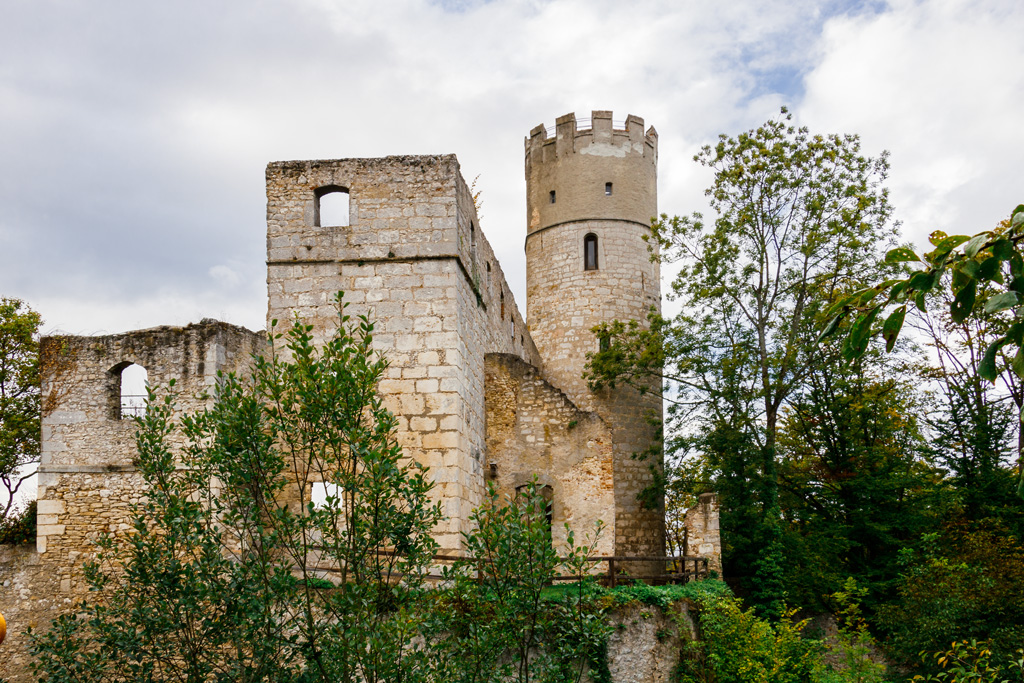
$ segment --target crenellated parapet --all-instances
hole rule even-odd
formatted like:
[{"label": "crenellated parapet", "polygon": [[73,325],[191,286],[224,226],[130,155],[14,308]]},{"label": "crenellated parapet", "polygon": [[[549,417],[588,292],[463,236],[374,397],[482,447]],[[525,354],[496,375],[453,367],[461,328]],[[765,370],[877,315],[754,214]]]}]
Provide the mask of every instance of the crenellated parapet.
[{"label": "crenellated parapet", "polygon": [[589,219],[620,220],[648,225],[656,210],[657,133],[652,126],[645,132],[642,118],[630,114],[622,124],[615,124],[611,111],[593,111],[590,119],[580,121],[571,113],[557,119],[553,137],[543,125],[535,127],[525,141],[525,164],[528,189],[527,208],[528,235],[565,222]]}]

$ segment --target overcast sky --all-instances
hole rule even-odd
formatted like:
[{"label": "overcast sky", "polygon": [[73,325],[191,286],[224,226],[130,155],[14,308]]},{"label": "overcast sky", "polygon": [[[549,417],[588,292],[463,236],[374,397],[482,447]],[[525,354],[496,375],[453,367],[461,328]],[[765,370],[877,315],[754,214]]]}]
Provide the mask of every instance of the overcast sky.
[{"label": "overcast sky", "polygon": [[467,181],[479,175],[485,229],[523,309],[525,204],[522,139],[532,127],[571,111],[612,108],[616,120],[635,113],[660,132],[659,209],[670,214],[701,209],[708,175],[691,160],[702,143],[758,125],[786,105],[814,132],[859,133],[869,154],[891,150],[891,195],[906,236],[921,244],[932,229],[972,233],[991,227],[1024,198],[1024,3],[1019,0],[953,0],[866,2],[847,0],[612,1],[598,0],[450,0],[130,1],[3,0],[0,19],[0,295],[22,297],[44,315],[44,330],[93,335],[213,317],[261,330],[266,312],[264,167],[274,160],[456,153]]}]

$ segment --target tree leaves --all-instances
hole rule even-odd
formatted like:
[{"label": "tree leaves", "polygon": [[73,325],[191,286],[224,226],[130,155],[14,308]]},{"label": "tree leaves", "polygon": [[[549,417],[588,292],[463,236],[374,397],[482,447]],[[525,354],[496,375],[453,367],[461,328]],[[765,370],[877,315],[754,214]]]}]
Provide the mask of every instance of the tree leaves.
[{"label": "tree leaves", "polygon": [[984,306],[985,313],[994,313],[1014,307],[1024,302],[1024,297],[1015,291],[1011,291],[998,294],[988,299]]},{"label": "tree leaves", "polygon": [[888,353],[892,351],[903,324],[906,312],[906,305],[897,308],[885,321],[882,330],[882,335],[886,342],[886,349]]}]

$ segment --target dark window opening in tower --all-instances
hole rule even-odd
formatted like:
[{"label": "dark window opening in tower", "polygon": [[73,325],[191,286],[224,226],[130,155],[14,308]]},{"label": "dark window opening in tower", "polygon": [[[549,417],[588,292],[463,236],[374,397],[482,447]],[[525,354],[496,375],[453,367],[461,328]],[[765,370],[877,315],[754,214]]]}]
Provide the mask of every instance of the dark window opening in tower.
[{"label": "dark window opening in tower", "polygon": [[122,419],[145,416],[148,384],[148,373],[144,367],[136,364],[129,364],[120,371],[119,390],[120,394],[118,418]]},{"label": "dark window opening in tower", "polygon": [[503,290],[500,295],[500,315],[499,317],[503,319],[505,314],[505,298]]},{"label": "dark window opening in tower", "polygon": [[611,182],[606,182],[605,185],[605,192],[604,192],[606,196],[610,196],[612,195],[612,191],[613,183]]},{"label": "dark window opening in tower", "polygon": [[584,264],[585,270],[598,270],[598,238],[594,233],[588,233],[584,239]]},{"label": "dark window opening in tower", "polygon": [[314,218],[314,227],[346,227],[350,225],[350,195],[347,188],[332,185],[319,188],[315,191]]},{"label": "dark window opening in tower", "polygon": [[556,192],[555,190],[551,190],[549,194],[551,204],[555,204],[556,202]]},{"label": "dark window opening in tower", "polygon": [[599,336],[599,351],[604,352],[608,351],[610,348],[610,338],[607,334],[603,334]]},{"label": "dark window opening in tower", "polygon": [[516,334],[514,317],[510,312],[510,319],[509,317],[510,327],[510,332],[513,344],[514,343]]}]

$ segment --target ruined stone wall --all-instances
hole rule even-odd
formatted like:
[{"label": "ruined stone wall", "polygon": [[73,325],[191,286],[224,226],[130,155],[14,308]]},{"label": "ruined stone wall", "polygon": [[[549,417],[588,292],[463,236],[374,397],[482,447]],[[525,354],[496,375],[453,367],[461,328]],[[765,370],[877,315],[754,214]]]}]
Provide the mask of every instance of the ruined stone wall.
[{"label": "ruined stone wall", "polygon": [[[177,404],[175,416],[207,406],[215,390],[217,372],[246,372],[252,355],[265,349],[265,335],[217,321],[206,320],[186,327],[162,327],[103,337],[52,336],[42,340],[41,365],[48,371],[43,377],[41,461],[38,470],[38,531],[35,551],[4,548],[0,554],[0,611],[7,617],[9,637],[0,649],[0,672],[18,671],[27,658],[25,628],[44,624],[83,597],[87,589],[81,565],[95,553],[95,542],[102,534],[128,531],[130,506],[141,501],[145,492],[141,475],[136,471],[135,421],[121,414],[121,371],[133,362],[146,368],[150,386],[165,393],[171,379],[176,380]],[[171,445],[180,445],[182,437],[179,431],[171,436]]]},{"label": "ruined stone wall", "polygon": [[687,511],[685,517],[685,526],[687,533],[687,547],[684,554],[693,555],[701,555],[709,558],[709,569],[717,572],[719,577],[723,576],[723,572],[721,555],[720,514],[718,499],[716,493],[703,493],[699,497],[697,505]]},{"label": "ruined stone wall", "polygon": [[[632,457],[657,442],[661,435],[648,421],[661,416],[660,388],[655,381],[646,396],[628,387],[592,393],[583,378],[588,353],[598,352],[600,341],[590,329],[603,322],[637,320],[645,324],[649,310],[660,311],[660,268],[647,249],[651,218],[656,215],[657,136],[652,127],[645,135],[641,118],[629,116],[624,131],[614,131],[610,112],[594,111],[590,129],[580,130],[573,114],[558,118],[555,139],[549,139],[542,125],[534,129],[526,142],[526,171],[529,222],[526,243],[527,269],[527,317],[532,336],[542,357],[544,376],[583,410],[596,411],[611,428],[614,441],[614,469],[616,520],[616,555],[661,555],[664,551],[663,510],[643,509],[636,496],[651,482],[650,463]],[[597,237],[597,268],[588,268],[585,259],[585,239],[590,234]]]},{"label": "ruined stone wall", "polygon": [[513,497],[518,487],[528,484],[536,477],[538,486],[552,486],[552,540],[558,549],[565,544],[567,523],[580,544],[594,535],[598,520],[604,524],[594,555],[603,556],[614,555],[615,507],[611,432],[607,426],[595,413],[578,410],[562,392],[545,381],[538,370],[517,357],[505,354],[489,354],[486,359],[487,457],[486,461],[488,477],[502,497]]},{"label": "ruined stone wall", "polygon": [[[374,346],[386,354],[390,367],[380,389],[399,422],[398,439],[407,455],[428,466],[446,516],[435,534],[444,548],[458,548],[472,509],[479,504],[483,493],[483,454],[485,446],[484,384],[484,353],[511,353],[538,364],[539,358],[498,263],[480,227],[473,201],[454,155],[273,163],[267,167],[267,190],[269,319],[288,321],[297,311],[322,340],[335,323],[332,294],[344,289],[351,313],[368,313],[375,322]],[[317,195],[324,187],[343,188],[349,193],[349,225],[318,226]]]}]

